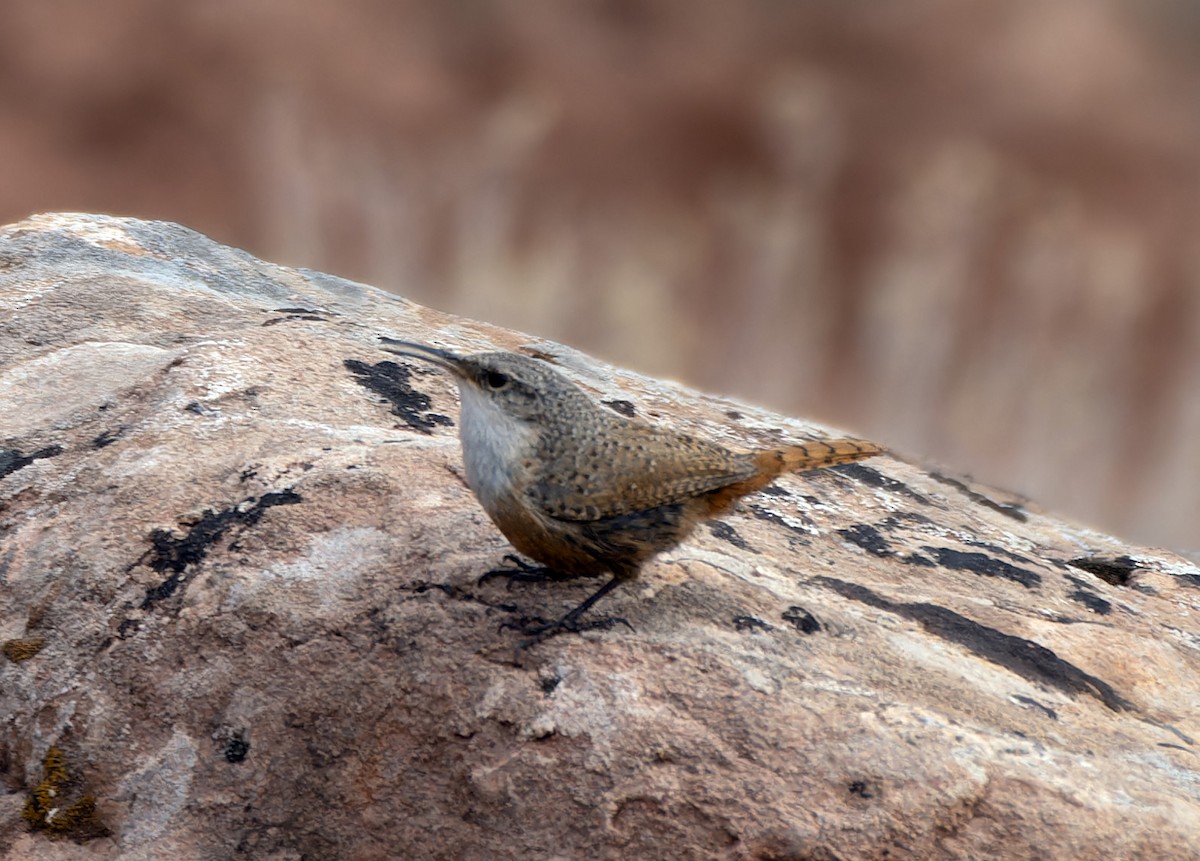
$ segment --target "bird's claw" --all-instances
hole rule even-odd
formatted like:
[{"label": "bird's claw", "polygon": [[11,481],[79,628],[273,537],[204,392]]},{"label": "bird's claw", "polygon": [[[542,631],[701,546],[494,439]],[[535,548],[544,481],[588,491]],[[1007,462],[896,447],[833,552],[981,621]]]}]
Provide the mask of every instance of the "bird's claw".
[{"label": "bird's claw", "polygon": [[506,554],[501,561],[513,564],[514,568],[497,568],[489,570],[478,578],[477,586],[495,577],[507,577],[507,588],[511,588],[514,582],[536,582],[559,581],[573,579],[575,575],[570,575],[545,566],[532,565],[512,554]]}]

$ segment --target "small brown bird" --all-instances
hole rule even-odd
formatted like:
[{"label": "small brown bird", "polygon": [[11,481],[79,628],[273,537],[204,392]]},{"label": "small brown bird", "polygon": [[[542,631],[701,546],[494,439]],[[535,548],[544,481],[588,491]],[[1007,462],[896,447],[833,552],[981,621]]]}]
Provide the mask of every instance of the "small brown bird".
[{"label": "small brown bird", "polygon": [[581,624],[579,618],[621,582],[635,578],[644,562],[683,541],[699,523],[726,514],[740,497],[763,488],[781,474],[847,463],[882,453],[883,447],[853,438],[811,442],[756,452],[735,452],[711,442],[627,418],[594,402],[577,386],[546,363],[514,353],[493,352],[462,356],[426,345],[380,337],[394,354],[428,361],[447,369],[457,382],[461,399],[460,436],[468,483],[486,512],[516,549],[547,567],[497,572],[519,579],[565,579],[611,573],[611,579],[562,618],[525,627],[521,649],[559,633],[609,627],[623,619],[609,618]]}]

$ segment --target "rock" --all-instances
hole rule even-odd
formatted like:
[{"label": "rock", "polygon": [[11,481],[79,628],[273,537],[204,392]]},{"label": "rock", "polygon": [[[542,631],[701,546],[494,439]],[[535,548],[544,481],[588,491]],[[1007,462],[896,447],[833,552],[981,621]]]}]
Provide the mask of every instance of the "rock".
[{"label": "rock", "polygon": [[87,215],[41,215],[0,232],[0,642],[19,644],[0,661],[1,858],[22,859],[712,858],[717,859],[1195,859],[1200,843],[1200,568],[1176,554],[1130,546],[1040,511],[1026,500],[891,457],[784,479],[656,563],[602,606],[635,627],[556,638],[512,660],[517,635],[502,624],[522,614],[558,615],[595,585],[476,583],[509,549],[463,483],[452,382],[378,350],[379,333],[467,350],[505,348],[543,355],[622,411],[746,447],[822,433],[823,429],[614,369],[560,346],[430,310],[366,286],[262,262],[175,225]]}]

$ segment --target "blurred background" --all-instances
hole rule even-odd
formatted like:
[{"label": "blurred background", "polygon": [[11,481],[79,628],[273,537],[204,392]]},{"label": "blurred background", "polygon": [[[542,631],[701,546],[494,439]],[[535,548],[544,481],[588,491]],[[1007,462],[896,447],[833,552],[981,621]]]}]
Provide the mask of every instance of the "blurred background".
[{"label": "blurred background", "polygon": [[417,0],[240,0],[232,2],[5,0],[0,4],[0,224],[51,209],[93,211],[173,220],[280,264],[307,266],[378,285],[428,305],[560,340],[625,366],[840,426],[1029,496],[1047,507],[1134,540],[1186,549],[1200,547],[1200,8],[1193,0]]}]

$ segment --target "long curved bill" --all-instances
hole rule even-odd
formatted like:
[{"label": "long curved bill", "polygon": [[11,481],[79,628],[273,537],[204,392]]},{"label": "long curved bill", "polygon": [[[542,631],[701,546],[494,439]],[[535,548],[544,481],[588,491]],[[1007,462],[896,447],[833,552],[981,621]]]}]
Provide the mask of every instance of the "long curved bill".
[{"label": "long curved bill", "polygon": [[406,357],[419,359],[431,362],[453,373],[461,375],[463,371],[463,358],[451,352],[416,342],[412,342],[394,339],[384,336],[379,336],[380,341],[389,346],[382,348],[387,352]]}]

